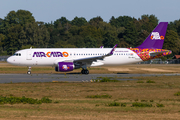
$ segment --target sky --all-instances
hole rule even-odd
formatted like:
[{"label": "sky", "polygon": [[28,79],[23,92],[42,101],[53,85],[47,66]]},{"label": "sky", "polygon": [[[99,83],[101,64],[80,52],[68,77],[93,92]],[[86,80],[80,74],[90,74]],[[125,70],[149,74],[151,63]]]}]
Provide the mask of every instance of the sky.
[{"label": "sky", "polygon": [[172,22],[180,19],[180,0],[0,0],[0,18],[4,19],[4,18],[9,12],[13,10],[16,11],[20,9],[30,11],[34,17],[36,21],[40,21],[48,23],[53,22],[62,17],[66,17],[69,21],[73,20],[76,16],[79,17],[83,17],[88,21],[93,18],[99,16],[106,22],[110,22],[109,21],[113,15],[116,18],[120,16],[128,16],[136,18],[136,19],[141,18],[142,15],[146,14],[150,15],[152,14],[156,16],[159,20],[159,22]]}]

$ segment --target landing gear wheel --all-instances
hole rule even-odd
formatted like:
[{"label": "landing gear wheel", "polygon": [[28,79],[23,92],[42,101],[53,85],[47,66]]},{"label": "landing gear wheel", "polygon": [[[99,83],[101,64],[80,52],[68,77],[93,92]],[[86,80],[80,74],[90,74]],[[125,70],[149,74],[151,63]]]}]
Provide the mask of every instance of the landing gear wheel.
[{"label": "landing gear wheel", "polygon": [[81,74],[84,74],[84,68],[81,72]]},{"label": "landing gear wheel", "polygon": [[86,69],[84,69],[80,72],[83,74],[89,74],[89,71]]},{"label": "landing gear wheel", "polygon": [[28,71],[27,74],[30,75],[31,73],[31,71]]},{"label": "landing gear wheel", "polygon": [[84,74],[87,74],[85,75],[89,74],[89,71],[87,70],[86,69]]}]

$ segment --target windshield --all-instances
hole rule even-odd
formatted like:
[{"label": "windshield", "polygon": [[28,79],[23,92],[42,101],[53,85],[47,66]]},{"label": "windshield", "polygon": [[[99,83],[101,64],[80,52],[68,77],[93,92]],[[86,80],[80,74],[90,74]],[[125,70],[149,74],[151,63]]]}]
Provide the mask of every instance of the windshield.
[{"label": "windshield", "polygon": [[21,56],[21,53],[14,53],[13,57],[14,56]]}]

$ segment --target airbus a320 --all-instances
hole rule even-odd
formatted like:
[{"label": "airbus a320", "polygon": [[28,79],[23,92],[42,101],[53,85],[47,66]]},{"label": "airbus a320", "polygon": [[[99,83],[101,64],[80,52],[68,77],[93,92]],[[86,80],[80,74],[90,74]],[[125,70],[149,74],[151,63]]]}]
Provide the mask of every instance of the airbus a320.
[{"label": "airbus a320", "polygon": [[[30,68],[32,66],[53,66],[55,67],[55,71],[59,72],[64,72],[73,71],[73,70],[78,68],[82,68],[81,73],[84,74],[89,74],[88,67],[98,66],[109,65],[113,66],[114,65],[121,65],[125,64],[136,63],[153,59],[168,55],[173,53],[169,50],[162,49],[168,24],[168,22],[160,22],[152,32],[145,40],[141,45],[135,48],[115,48],[118,46],[116,45],[112,48],[102,48],[104,47],[98,48],[33,48],[20,50],[16,52],[15,53],[15,54],[7,59],[7,62],[14,65],[23,66],[27,66]],[[27,74],[31,74],[31,70],[29,68],[27,73]]]}]

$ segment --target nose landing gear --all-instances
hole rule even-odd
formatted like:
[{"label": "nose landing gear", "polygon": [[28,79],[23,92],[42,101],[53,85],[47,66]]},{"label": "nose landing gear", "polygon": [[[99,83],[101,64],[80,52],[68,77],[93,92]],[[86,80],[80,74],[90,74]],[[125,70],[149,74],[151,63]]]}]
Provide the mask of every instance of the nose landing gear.
[{"label": "nose landing gear", "polygon": [[31,67],[28,67],[28,69],[27,74],[30,75],[31,73]]}]

